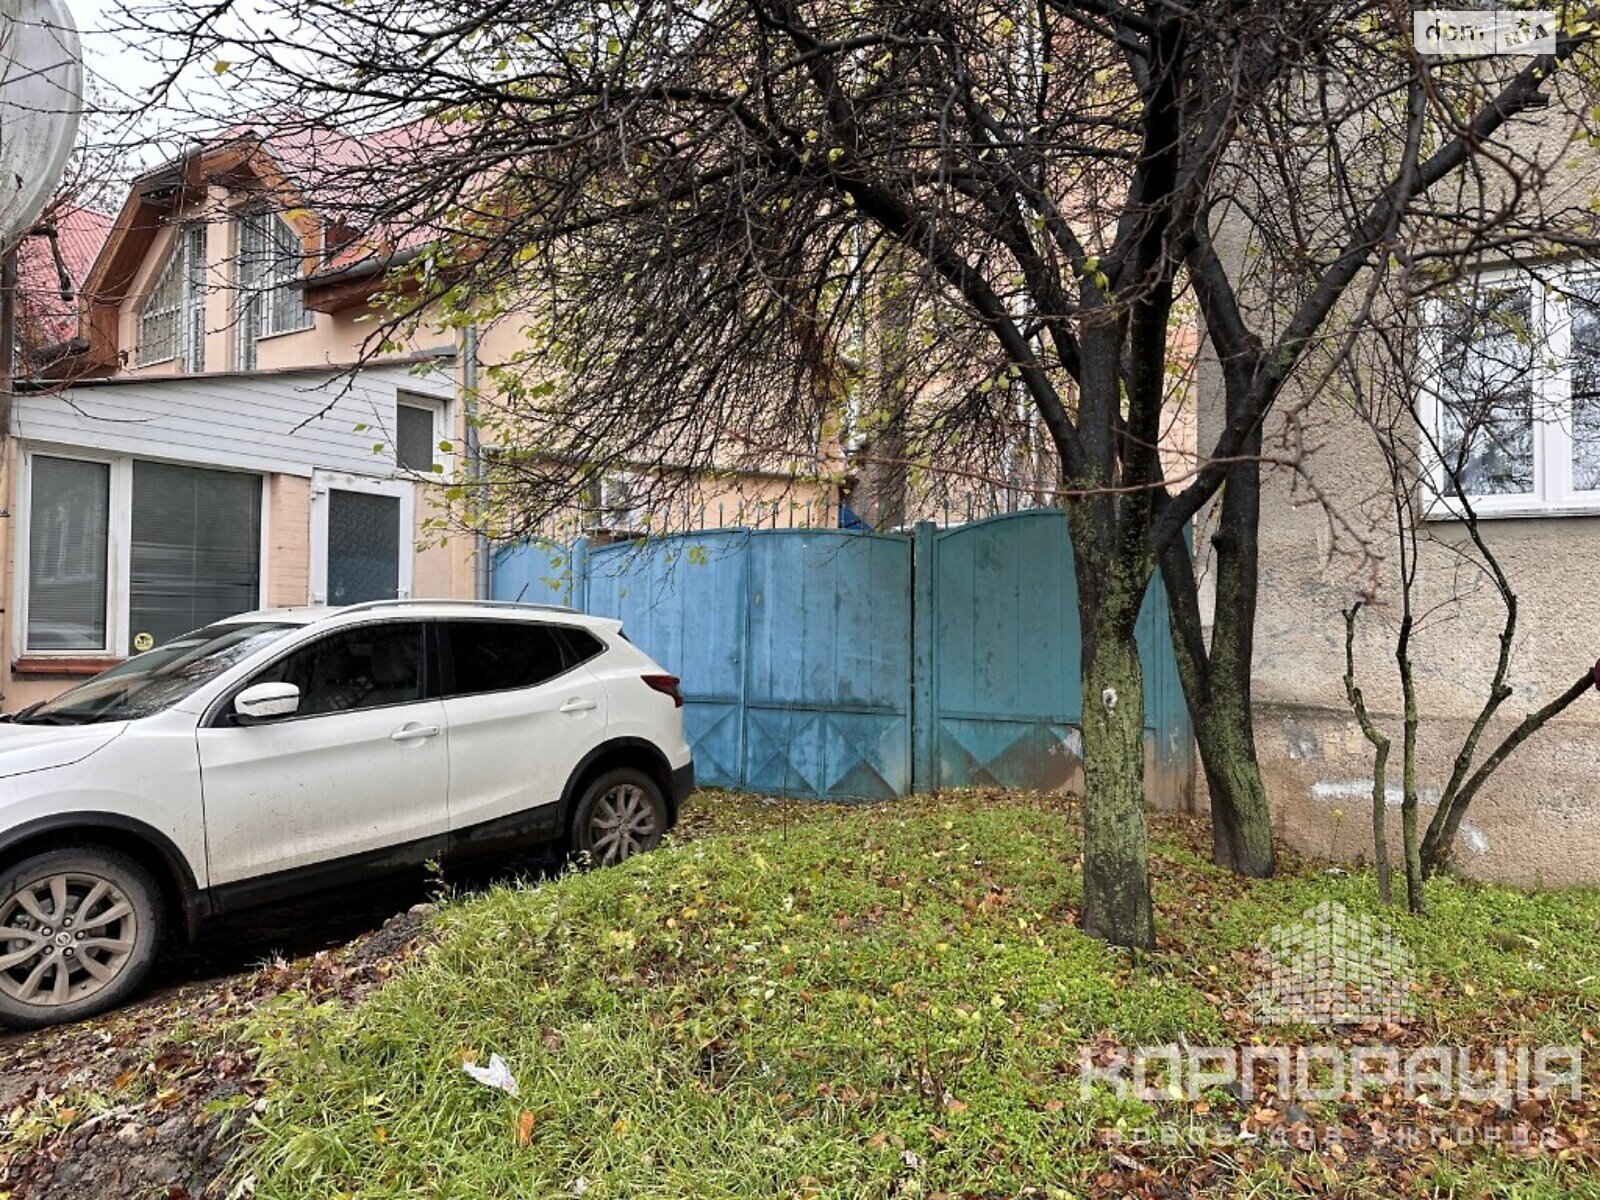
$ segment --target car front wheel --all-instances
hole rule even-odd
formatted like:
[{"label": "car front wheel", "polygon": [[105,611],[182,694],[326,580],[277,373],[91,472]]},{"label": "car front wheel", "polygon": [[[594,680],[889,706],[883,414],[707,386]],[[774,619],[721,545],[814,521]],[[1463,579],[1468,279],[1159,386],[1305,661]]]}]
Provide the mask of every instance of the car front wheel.
[{"label": "car front wheel", "polygon": [[35,1028],[87,1018],[115,1007],[141,986],[150,971],[162,933],[163,910],[157,886],[145,869],[123,854],[93,846],[45,851],[0,870],[0,1023],[15,1028]]},{"label": "car front wheel", "polygon": [[588,786],[580,799],[574,818],[574,850],[589,857],[596,865],[611,866],[658,846],[667,828],[667,807],[660,787],[649,775],[634,769],[617,769],[600,776]]}]

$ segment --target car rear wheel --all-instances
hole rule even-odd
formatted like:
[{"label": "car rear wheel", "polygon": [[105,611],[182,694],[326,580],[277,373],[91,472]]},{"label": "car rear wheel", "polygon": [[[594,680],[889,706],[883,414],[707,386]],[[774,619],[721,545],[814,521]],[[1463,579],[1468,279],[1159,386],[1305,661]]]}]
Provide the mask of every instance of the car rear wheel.
[{"label": "car rear wheel", "polygon": [[163,911],[159,890],[147,871],[131,858],[111,850],[81,846],[44,852],[0,870],[0,1023],[15,1028],[35,1028],[82,1019],[114,1008],[140,987],[148,975],[162,935]]},{"label": "car rear wheel", "polygon": [[667,829],[668,811],[660,786],[648,775],[635,769],[619,769],[604,774],[591,783],[580,798],[574,821],[574,849],[596,865],[610,866],[657,847]]}]

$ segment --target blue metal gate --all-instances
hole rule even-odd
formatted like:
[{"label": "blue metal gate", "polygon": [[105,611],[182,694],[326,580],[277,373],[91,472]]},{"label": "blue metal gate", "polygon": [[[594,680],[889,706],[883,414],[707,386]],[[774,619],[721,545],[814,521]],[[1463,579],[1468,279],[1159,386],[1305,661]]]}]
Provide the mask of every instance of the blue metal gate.
[{"label": "blue metal gate", "polygon": [[[987,785],[1077,791],[1082,789],[1080,638],[1074,565],[1066,515],[1057,508],[1040,508],[945,529],[924,525],[917,528],[918,696],[916,731],[919,788]],[[1190,799],[1191,743],[1188,715],[1171,648],[1165,593],[1157,581],[1146,594],[1137,629],[1144,671],[1147,793],[1153,804],[1187,808]]]},{"label": "blue metal gate", "polygon": [[813,797],[887,798],[911,791],[910,540],[834,530],[711,531],[590,550],[582,541],[571,549],[532,543],[501,549],[496,555],[493,595],[498,599],[569,603],[593,613],[620,618],[633,641],[683,680],[686,731],[696,754],[697,777],[704,783],[767,793]]},{"label": "blue metal gate", "polygon": [[[683,680],[686,731],[695,750],[698,777],[707,784],[775,794],[836,798],[880,798],[939,788],[991,785],[1055,789],[1081,786],[1079,642],[1072,557],[1064,513],[1043,508],[947,529],[919,524],[913,538],[836,530],[716,530],[597,548],[525,543],[496,552],[494,598],[564,603],[622,620],[632,640]],[[1168,635],[1164,593],[1157,582],[1147,596],[1139,627],[1146,691],[1147,791],[1154,805],[1187,807],[1191,795],[1192,741]]]}]

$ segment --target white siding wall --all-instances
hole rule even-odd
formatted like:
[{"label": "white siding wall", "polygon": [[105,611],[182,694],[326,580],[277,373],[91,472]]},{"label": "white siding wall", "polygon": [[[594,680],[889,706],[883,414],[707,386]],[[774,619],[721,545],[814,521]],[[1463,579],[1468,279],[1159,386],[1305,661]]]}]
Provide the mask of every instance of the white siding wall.
[{"label": "white siding wall", "polygon": [[403,367],[375,367],[351,373],[328,370],[242,375],[150,377],[72,387],[63,393],[16,396],[12,432],[32,445],[73,447],[202,465],[309,476],[316,469],[384,476],[394,473],[393,428],[396,390],[449,400],[453,377],[447,367],[419,375]]}]

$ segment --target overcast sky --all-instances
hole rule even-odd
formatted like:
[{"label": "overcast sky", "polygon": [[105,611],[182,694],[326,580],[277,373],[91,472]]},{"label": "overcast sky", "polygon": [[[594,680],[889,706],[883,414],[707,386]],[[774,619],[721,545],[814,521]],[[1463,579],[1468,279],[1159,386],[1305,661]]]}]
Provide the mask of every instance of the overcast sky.
[{"label": "overcast sky", "polygon": [[[188,85],[175,104],[147,109],[153,91],[164,79],[164,69],[148,36],[139,38],[119,29],[128,19],[121,15],[124,0],[68,0],[82,39],[89,94],[80,139],[99,176],[112,183],[111,176],[127,176],[169,158],[180,147],[184,133],[203,128],[208,131],[231,116],[223,88],[227,85],[201,63],[187,73]],[[254,6],[247,0],[242,0],[238,8],[247,12]],[[208,6],[189,0],[197,9]],[[207,103],[207,93],[216,98]]]},{"label": "overcast sky", "polygon": [[149,58],[129,45],[126,36],[106,30],[115,24],[114,14],[118,11],[117,0],[68,0],[83,39],[86,69],[101,82],[112,84],[120,91],[133,93],[151,85],[159,78],[159,72]]}]

